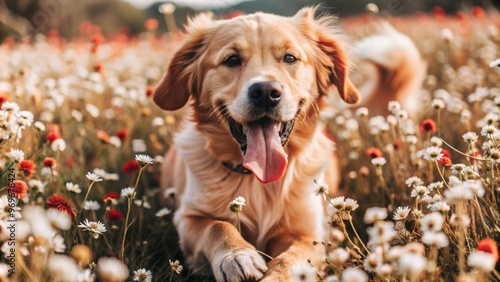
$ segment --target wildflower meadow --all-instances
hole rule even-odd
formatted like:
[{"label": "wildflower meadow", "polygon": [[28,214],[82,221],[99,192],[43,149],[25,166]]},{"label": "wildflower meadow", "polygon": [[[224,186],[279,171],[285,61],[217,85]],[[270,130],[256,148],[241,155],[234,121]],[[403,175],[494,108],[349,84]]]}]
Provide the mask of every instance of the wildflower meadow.
[{"label": "wildflower meadow", "polygon": [[[163,156],[171,144],[176,128],[181,125],[182,113],[161,111],[152,101],[151,96],[182,36],[178,34],[161,34],[149,23],[147,32],[134,38],[122,33],[104,36],[95,28],[82,29],[80,36],[70,40],[59,37],[57,30],[16,41],[8,39],[0,45],[0,243],[0,281],[214,281],[197,270],[185,268],[172,219],[175,210],[171,205],[167,207],[162,199],[174,200],[175,190],[160,191],[158,186]],[[395,100],[387,104],[387,115],[372,116],[367,108],[337,111],[327,123],[329,131],[336,140],[342,175],[339,195],[330,194],[325,184],[317,183],[317,197],[322,197],[328,209],[329,236],[312,243],[326,245],[324,265],[312,267],[307,260],[295,266],[292,275],[299,281],[500,281],[498,244],[500,237],[500,16],[488,14],[478,8],[469,13],[446,15],[437,8],[434,13],[387,19],[400,31],[412,38],[427,63],[427,74],[419,95],[420,103],[418,113],[412,114]],[[363,16],[340,22],[347,34],[355,39],[370,35],[366,23],[371,18]],[[251,203],[240,197],[227,205],[238,217]]]}]

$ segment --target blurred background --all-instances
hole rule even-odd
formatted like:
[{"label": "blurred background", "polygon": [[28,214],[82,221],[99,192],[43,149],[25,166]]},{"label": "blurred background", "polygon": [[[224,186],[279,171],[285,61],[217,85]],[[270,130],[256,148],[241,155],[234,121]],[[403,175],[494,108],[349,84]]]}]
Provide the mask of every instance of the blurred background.
[{"label": "blurred background", "polygon": [[[189,16],[204,11],[211,11],[220,17],[232,17],[240,14],[261,11],[275,13],[283,15],[291,15],[303,6],[321,4],[325,10],[341,17],[349,17],[365,12],[367,6],[370,2],[376,4],[381,14],[386,14],[390,16],[399,16],[424,12],[432,12],[435,7],[441,7],[446,14],[454,14],[459,11],[470,12],[474,6],[479,6],[488,11],[496,11],[500,5],[500,0],[184,0],[166,1],[142,0],[0,0],[0,42],[9,37],[17,39],[25,35],[32,35],[39,32],[47,33],[51,30],[56,30],[62,37],[71,38],[82,33],[82,29],[98,29],[93,31],[106,35],[120,33],[134,36],[149,28],[161,32],[182,27]],[[165,9],[165,3],[171,3]],[[148,22],[147,19],[157,19]],[[168,28],[166,22],[170,22]]]}]

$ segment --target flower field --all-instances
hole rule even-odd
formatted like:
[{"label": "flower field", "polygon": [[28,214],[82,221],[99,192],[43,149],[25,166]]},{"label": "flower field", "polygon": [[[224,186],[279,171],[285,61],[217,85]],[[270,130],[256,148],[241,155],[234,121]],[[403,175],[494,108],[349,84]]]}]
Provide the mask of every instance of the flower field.
[{"label": "flower field", "polygon": [[[156,35],[153,27],[146,33],[135,39],[123,34],[103,37],[97,28],[84,29],[79,37],[69,40],[61,38],[55,31],[19,42],[7,41],[0,45],[0,234],[1,247],[0,281],[211,281],[210,277],[200,276],[196,269],[185,269],[172,221],[175,211],[164,207],[160,199],[174,197],[175,191],[167,190],[163,196],[158,188],[160,165],[182,114],[162,112],[150,99],[154,88],[162,76],[169,58],[180,42],[180,35]],[[343,179],[340,187],[343,196],[329,195],[325,186],[317,182],[317,193],[329,207],[330,238],[319,238],[315,244],[326,244],[325,265],[319,273],[306,262],[293,268],[297,281],[500,281],[498,245],[500,237],[500,18],[475,9],[473,13],[448,16],[437,10],[433,14],[390,19],[395,27],[412,38],[426,61],[428,74],[423,84],[419,114],[411,115],[395,101],[388,104],[388,116],[372,116],[366,108],[349,111],[338,111],[327,125],[337,141]],[[344,21],[345,31],[354,38],[361,38],[371,32],[364,27],[371,17],[360,17]],[[237,212],[246,213],[242,205]]]}]

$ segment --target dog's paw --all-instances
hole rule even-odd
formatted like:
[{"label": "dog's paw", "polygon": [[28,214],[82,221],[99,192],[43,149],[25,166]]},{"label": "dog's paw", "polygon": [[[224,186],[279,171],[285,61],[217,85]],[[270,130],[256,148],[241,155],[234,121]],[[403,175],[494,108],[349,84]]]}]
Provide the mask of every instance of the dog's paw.
[{"label": "dog's paw", "polygon": [[246,248],[233,250],[219,255],[212,261],[212,267],[214,275],[217,281],[225,281],[230,282],[234,281],[255,280],[260,280],[268,269],[264,260],[254,249]]}]

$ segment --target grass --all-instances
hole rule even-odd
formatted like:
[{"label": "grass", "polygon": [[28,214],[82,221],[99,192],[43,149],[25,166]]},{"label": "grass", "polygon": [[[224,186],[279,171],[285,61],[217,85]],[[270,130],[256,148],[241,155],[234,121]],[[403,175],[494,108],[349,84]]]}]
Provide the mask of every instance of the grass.
[{"label": "grass", "polygon": [[[176,260],[184,265],[172,219],[175,211],[163,210],[158,183],[162,156],[169,146],[180,117],[175,113],[164,113],[154,106],[150,98],[154,86],[161,78],[165,65],[179,41],[169,37],[155,38],[151,33],[139,38],[127,38],[123,35],[104,39],[97,34],[85,34],[69,42],[54,35],[47,37],[40,35],[31,43],[0,45],[0,98],[3,104],[0,119],[0,185],[1,189],[0,216],[5,225],[12,213],[17,220],[15,239],[15,265],[9,266],[8,229],[1,228],[0,238],[4,243],[0,277],[4,278],[13,269],[12,281],[79,281],[75,275],[97,275],[103,281],[132,279],[139,268],[151,271],[153,281],[211,281],[191,268],[175,273],[170,264]],[[423,16],[390,19],[396,26],[414,40],[428,63],[428,73],[422,93],[422,109],[417,116],[405,117],[404,110],[392,103],[392,115],[385,117],[364,116],[350,111],[339,112],[328,124],[337,141],[343,176],[341,188],[346,198],[338,198],[322,193],[329,200],[331,235],[329,239],[318,238],[318,243],[328,245],[325,257],[328,266],[321,275],[329,281],[342,277],[347,282],[357,275],[375,281],[447,281],[467,278],[471,281],[499,280],[498,263],[495,271],[485,263],[494,259],[500,235],[499,192],[500,135],[499,130],[500,68],[489,63],[500,57],[498,33],[500,20],[492,15],[462,15],[458,17]],[[355,39],[366,35],[362,18],[345,21],[345,28]],[[138,153],[153,157],[155,163],[142,166],[135,160]],[[466,132],[476,132],[478,141],[467,143],[462,139]],[[17,200],[20,215],[9,209],[9,201]],[[103,181],[88,180],[87,172],[98,174]],[[24,161],[16,160],[15,149],[24,152]],[[78,227],[85,219],[94,223],[86,229]],[[295,272],[310,274],[312,268],[304,267]],[[50,208],[63,211],[55,215],[44,212]],[[67,183],[79,184],[79,189],[68,189]],[[97,229],[99,221],[107,230]],[[107,257],[121,258],[106,262]],[[396,209],[400,217],[393,219]],[[128,190],[130,195],[119,195]]]}]

